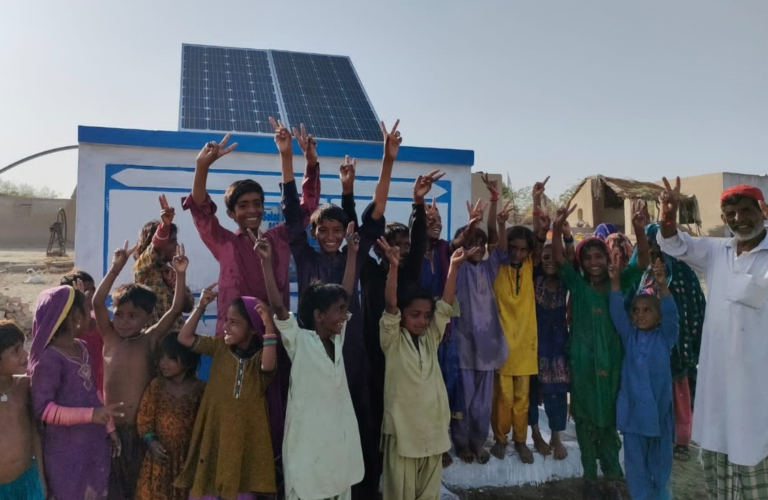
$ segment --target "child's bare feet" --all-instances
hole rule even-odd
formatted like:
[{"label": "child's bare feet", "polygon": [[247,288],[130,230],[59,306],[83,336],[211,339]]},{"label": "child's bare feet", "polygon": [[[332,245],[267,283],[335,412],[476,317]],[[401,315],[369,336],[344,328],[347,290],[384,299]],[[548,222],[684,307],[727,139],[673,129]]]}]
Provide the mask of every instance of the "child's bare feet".
[{"label": "child's bare feet", "polygon": [[539,453],[543,456],[549,456],[552,452],[550,445],[545,442],[541,435],[538,425],[535,426],[532,426],[532,435],[534,443],[534,447],[538,453]]},{"label": "child's bare feet", "polygon": [[481,445],[477,446],[471,445],[470,448],[472,452],[476,458],[479,464],[487,464],[490,458],[490,453]]},{"label": "child's bare feet", "polygon": [[525,443],[521,443],[515,442],[514,445],[515,449],[519,456],[522,463],[526,464],[530,464],[534,463],[534,457],[532,452]]},{"label": "child's bare feet", "polygon": [[490,450],[490,454],[501,460],[505,459],[507,444],[497,441],[496,441]]},{"label": "child's bare feet", "polygon": [[559,432],[552,431],[552,436],[550,441],[550,445],[554,451],[553,455],[555,460],[561,460],[565,459],[568,455],[568,453],[560,438]]},{"label": "child's bare feet", "polygon": [[453,464],[453,460],[449,452],[446,452],[442,454],[442,468],[446,468]]},{"label": "child's bare feet", "polygon": [[462,462],[467,463],[471,463],[475,460],[475,456],[468,447],[456,447],[456,453],[458,457]]}]

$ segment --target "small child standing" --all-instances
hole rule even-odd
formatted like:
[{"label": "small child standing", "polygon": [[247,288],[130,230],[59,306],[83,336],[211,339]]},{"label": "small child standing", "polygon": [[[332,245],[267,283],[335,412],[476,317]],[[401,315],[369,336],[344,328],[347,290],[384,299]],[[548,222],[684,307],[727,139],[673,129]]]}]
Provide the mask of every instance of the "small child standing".
[{"label": "small child standing", "polygon": [[679,325],[676,305],[667,285],[664,264],[658,259],[653,266],[653,276],[662,299],[650,294],[636,295],[632,305],[631,322],[624,307],[624,297],[621,291],[621,254],[614,252],[609,270],[611,280],[610,313],[625,350],[622,368],[620,388],[617,403],[617,426],[624,438],[627,485],[633,499],[669,500],[671,496],[670,481],[672,470],[674,427],[672,399],[672,378],[669,358],[671,350],[677,341]]},{"label": "small child standing", "polygon": [[263,323],[257,310],[257,300],[252,297],[235,298],[227,311],[223,337],[198,336],[195,332],[206,307],[216,299],[215,284],[203,290],[198,304],[180,332],[178,342],[198,353],[212,357],[210,375],[195,423],[188,454],[180,475],[173,485],[178,488],[190,489],[190,498],[254,500],[257,493],[276,493],[275,466],[265,392],[274,374],[276,366],[276,334],[266,332],[261,339],[256,334],[256,325],[263,329]]},{"label": "small child standing", "polygon": [[3,319],[0,323],[0,423],[0,441],[2,448],[0,455],[0,498],[11,500],[45,500],[45,480],[38,423],[34,417],[31,403],[29,378],[23,376],[27,371],[28,357],[23,345],[25,338],[24,334],[15,323]]},{"label": "small child standing", "polygon": [[359,237],[354,231],[354,223],[349,223],[347,230],[348,255],[342,285],[317,282],[309,284],[301,298],[298,309],[298,319],[283,305],[271,265],[271,248],[267,239],[257,238],[255,248],[262,261],[267,289],[276,318],[275,323],[267,308],[260,304],[259,308],[267,331],[274,335],[278,329],[292,363],[283,449],[283,458],[286,495],[287,500],[304,500],[323,499],[350,500],[353,486],[364,478],[363,458],[357,421],[348,387],[342,352],[348,319],[348,301],[355,286]]},{"label": "small child standing", "polygon": [[84,342],[75,338],[83,320],[85,296],[70,286],[60,286],[44,291],[39,295],[33,325],[33,334],[29,367],[33,405],[36,417],[44,423],[43,451],[49,498],[76,499],[85,498],[102,500],[107,497],[107,489],[110,470],[110,453],[108,435],[113,447],[112,456],[120,455],[120,443],[111,420],[123,416],[122,402],[102,406],[94,380],[88,351]]},{"label": "small child standing", "polygon": [[447,431],[450,417],[447,393],[437,358],[437,348],[451,318],[459,316],[459,305],[455,297],[458,269],[466,257],[465,249],[459,248],[452,255],[442,297],[436,304],[430,292],[417,287],[398,291],[399,248],[390,246],[383,237],[379,241],[390,263],[385,292],[385,310],[380,323],[381,346],[386,358],[385,387],[385,410],[381,445],[384,455],[383,500],[435,500],[439,499],[442,470],[442,455],[452,447]]},{"label": "small child standing", "polygon": [[135,490],[146,448],[138,433],[136,422],[138,410],[144,391],[155,376],[154,356],[158,342],[174,325],[183,308],[186,271],[189,262],[184,253],[183,244],[178,248],[172,262],[176,273],[176,288],[172,306],[156,324],[151,320],[156,304],[156,294],[145,286],[132,283],[120,286],[112,294],[114,317],[110,319],[106,303],[107,296],[116,278],[121,272],[133,250],[129,250],[127,240],[122,248],[118,248],[114,253],[112,266],[100,284],[93,298],[93,307],[97,325],[104,341],[104,396],[107,404],[118,402],[124,403],[123,415],[115,419],[116,430],[120,438],[122,453],[112,461],[110,473],[109,500],[134,500]]},{"label": "small child standing", "polygon": [[197,413],[206,384],[195,377],[201,356],[179,343],[177,334],[172,333],[165,336],[161,341],[159,366],[160,376],[154,379],[144,393],[139,409],[137,420],[137,429],[148,448],[142,467],[137,487],[136,500],[187,500],[189,491],[172,487],[174,480],[178,476],[185,461]]},{"label": "small child standing", "polygon": [[[453,333],[458,341],[459,363],[464,405],[463,418],[455,422],[451,429],[457,456],[466,463],[476,460],[481,464],[487,463],[491,454],[484,448],[489,433],[494,374],[496,369],[503,365],[508,355],[508,347],[500,322],[493,290],[493,284],[501,264],[507,257],[507,239],[502,237],[488,259],[483,261],[489,237],[482,229],[477,228],[478,219],[473,219],[468,225],[458,230],[454,241],[460,240],[467,255],[467,264],[458,269],[456,298],[463,307],[462,314],[453,321]],[[509,212],[509,203],[497,215],[497,191],[491,190],[488,228],[490,233],[495,224],[494,234],[504,234]]]}]

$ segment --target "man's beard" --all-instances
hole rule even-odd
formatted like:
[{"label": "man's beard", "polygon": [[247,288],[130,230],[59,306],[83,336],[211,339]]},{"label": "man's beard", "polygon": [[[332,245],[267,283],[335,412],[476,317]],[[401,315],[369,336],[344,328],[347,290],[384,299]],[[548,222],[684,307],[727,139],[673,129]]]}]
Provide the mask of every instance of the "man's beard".
[{"label": "man's beard", "polygon": [[731,226],[728,227],[734,235],[735,238],[741,241],[748,241],[753,239],[760,235],[765,228],[757,225],[752,228],[748,230],[746,229],[738,230]]}]

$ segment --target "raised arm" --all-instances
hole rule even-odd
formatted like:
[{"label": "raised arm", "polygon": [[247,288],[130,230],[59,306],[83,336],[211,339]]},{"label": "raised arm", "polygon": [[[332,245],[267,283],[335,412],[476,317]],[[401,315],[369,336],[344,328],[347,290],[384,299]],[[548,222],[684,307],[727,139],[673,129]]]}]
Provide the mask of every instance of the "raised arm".
[{"label": "raised arm", "polygon": [[400,257],[399,247],[389,245],[384,237],[381,237],[378,242],[379,245],[383,251],[386,259],[388,259],[389,265],[385,290],[385,311],[389,314],[394,315],[398,314],[397,298],[398,284],[398,277]]},{"label": "raised arm", "polygon": [[389,133],[383,121],[381,123],[381,128],[384,139],[384,153],[381,171],[376,187],[373,198],[374,210],[372,216],[373,220],[378,220],[382,218],[385,212],[390,185],[392,172],[395,160],[397,156],[402,139],[401,135],[397,128],[399,124],[399,119]]},{"label": "raised arm", "polygon": [[275,133],[274,140],[280,154],[281,160],[282,183],[285,184],[295,181],[293,169],[293,140],[290,131],[285,127],[281,121],[276,121],[273,117],[269,117],[269,121],[272,126]]},{"label": "raised arm", "polygon": [[624,343],[634,328],[625,309],[624,297],[621,291],[621,267],[622,265],[620,253],[616,252],[611,255],[608,268],[611,285],[611,292],[609,302],[609,307],[611,318],[618,333]]},{"label": "raised arm", "polygon": [[217,293],[213,290],[217,286],[217,282],[203,289],[198,304],[193,310],[191,314],[183,326],[178,335],[178,339],[179,343],[189,348],[193,346],[197,337],[196,332],[199,322],[205,312],[206,307],[217,298]]},{"label": "raised arm", "polygon": [[[305,219],[301,207],[293,172],[292,139],[287,129],[280,123],[270,117],[270,122],[275,130],[275,135],[274,139],[281,156],[282,174],[282,205],[288,236],[289,246],[298,266],[303,260],[304,253],[313,251],[308,240]],[[311,136],[307,136],[306,141],[310,140]]]},{"label": "raised arm", "polygon": [[577,205],[569,206],[562,206],[556,211],[555,218],[553,222],[553,233],[552,238],[553,258],[555,263],[559,265],[563,263],[565,259],[563,248],[563,227],[569,215],[576,209]]},{"label": "raised arm", "polygon": [[533,203],[532,207],[533,211],[533,231],[535,235],[538,235],[540,230],[540,222],[538,217],[542,212],[542,201],[545,191],[545,186],[551,176],[549,176],[542,182],[536,182],[532,189],[532,197]]},{"label": "raised arm", "polygon": [[502,254],[506,254],[508,251],[508,242],[506,230],[507,221],[508,221],[511,209],[511,202],[507,201],[502,208],[496,215],[495,220],[496,220],[497,232],[499,236],[497,244],[497,248]]},{"label": "raised arm", "polygon": [[150,334],[157,340],[166,334],[173,326],[185,307],[186,299],[185,293],[186,289],[186,271],[188,267],[189,261],[185,254],[185,249],[183,244],[177,247],[177,252],[172,261],[176,276],[174,295],[171,307],[161,318],[158,322],[150,327],[146,332]]},{"label": "raised arm", "polygon": [[414,184],[412,212],[409,222],[410,244],[410,249],[404,261],[402,272],[407,276],[417,279],[428,247],[427,224],[427,217],[425,203],[425,198],[431,189],[433,183],[440,179],[445,174],[437,169],[425,175],[419,175]]},{"label": "raised arm", "polygon": [[208,142],[197,155],[195,172],[192,189],[192,199],[195,205],[201,205],[205,202],[207,194],[207,178],[210,167],[216,160],[234,150],[238,143],[234,143],[228,147],[226,146],[231,134],[226,134],[220,143],[213,141]]},{"label": "raised arm", "polygon": [[671,238],[677,234],[677,217],[679,205],[681,185],[680,178],[676,177],[674,189],[670,184],[666,177],[663,177],[664,190],[660,193],[660,206],[662,217],[660,225],[660,233],[663,238]]},{"label": "raised arm", "polygon": [[652,270],[654,279],[659,289],[661,297],[661,311],[662,315],[661,332],[670,349],[677,343],[679,332],[679,315],[677,307],[673,297],[668,287],[665,267],[662,260],[658,259],[653,264]]},{"label": "raised arm", "polygon": [[575,258],[575,251],[574,240],[571,228],[566,218],[563,224],[562,229],[562,238],[565,249],[565,257],[568,262],[574,262]]},{"label": "raised arm", "polygon": [[647,207],[647,203],[639,204],[632,218],[632,223],[636,238],[637,260],[637,266],[644,271],[651,264],[650,257],[650,247],[645,230],[645,226],[650,218]]},{"label": "raised arm", "polygon": [[442,297],[442,301],[448,304],[453,305],[455,298],[458,270],[460,266],[464,263],[467,258],[467,254],[463,248],[458,248],[451,256],[448,273],[445,284]]},{"label": "raised arm", "polygon": [[256,310],[261,318],[265,328],[265,332],[263,338],[261,361],[261,372],[270,373],[275,370],[277,362],[277,356],[276,352],[277,344],[278,332],[274,322],[274,316],[271,308],[259,301],[256,306]]},{"label": "raised arm", "polygon": [[534,234],[535,240],[534,251],[532,257],[534,267],[537,266],[541,263],[541,257],[545,243],[546,245],[548,231],[551,224],[551,220],[547,212],[539,211],[539,215],[533,217],[534,221],[538,221],[538,224],[533,224],[538,226]]},{"label": "raised arm", "polygon": [[468,213],[468,223],[464,230],[456,235],[450,242],[450,251],[454,251],[459,248],[463,247],[474,231],[484,219],[484,213],[486,206],[483,204],[482,199],[478,199],[474,206],[468,201],[466,201],[466,205]]},{"label": "raised arm", "polygon": [[113,261],[109,270],[102,280],[94,294],[92,304],[95,318],[98,329],[103,338],[113,337],[117,335],[110,320],[109,313],[106,302],[115,280],[122,270],[128,260],[128,256],[135,252],[136,246],[129,249],[127,239],[123,247],[115,250],[113,254]]},{"label": "raised arm", "polygon": [[500,233],[497,233],[497,226],[496,217],[498,206],[499,194],[498,182],[490,180],[488,174],[482,174],[481,179],[485,185],[489,192],[489,206],[487,227],[488,245],[490,247],[497,244]]},{"label": "raised arm", "polygon": [[272,248],[269,240],[265,238],[260,230],[256,236],[249,228],[248,233],[254,243],[254,250],[261,260],[265,283],[267,294],[271,308],[279,320],[285,320],[289,318],[289,313],[283,301],[282,295],[276,282],[272,261]]},{"label": "raised arm", "polygon": [[357,276],[357,262],[360,245],[360,237],[355,231],[355,225],[353,221],[350,221],[347,228],[346,236],[347,250],[345,271],[342,282],[342,285],[351,299],[355,289],[355,283]]},{"label": "raised arm", "polygon": [[354,222],[356,232],[359,226],[354,195],[354,185],[356,174],[356,159],[350,159],[347,154],[344,161],[339,168],[339,176],[342,187],[341,207],[348,217],[349,221]]}]

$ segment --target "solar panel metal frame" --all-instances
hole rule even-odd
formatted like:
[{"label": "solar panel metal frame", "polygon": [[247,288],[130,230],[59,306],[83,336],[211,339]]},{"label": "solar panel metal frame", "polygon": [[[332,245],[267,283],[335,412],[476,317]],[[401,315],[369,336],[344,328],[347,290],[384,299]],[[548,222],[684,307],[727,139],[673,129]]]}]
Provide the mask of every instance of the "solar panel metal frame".
[{"label": "solar panel metal frame", "polygon": [[[286,126],[299,128],[300,123],[292,123],[284,102],[282,91],[274,62],[273,52],[329,57],[346,59],[349,63],[353,75],[356,80],[377,123],[380,123],[380,119],[350,57],[349,56],[328,54],[270,49],[259,49],[236,47],[228,47],[199,44],[193,44],[183,43],[181,52],[182,64],[180,72],[180,86],[178,127],[180,131],[207,132],[212,132],[224,134],[229,133],[260,136],[271,136],[271,133],[261,132],[251,132],[235,130],[221,130],[213,128],[186,128],[182,126],[184,106],[184,50],[189,47],[222,50],[239,50],[261,52],[266,53],[270,69],[269,74],[275,93],[275,99],[281,116],[276,118],[281,119]],[[315,135],[317,138],[325,141],[342,142],[382,142],[361,139],[329,138]],[[313,133],[311,129],[307,133]]]}]

